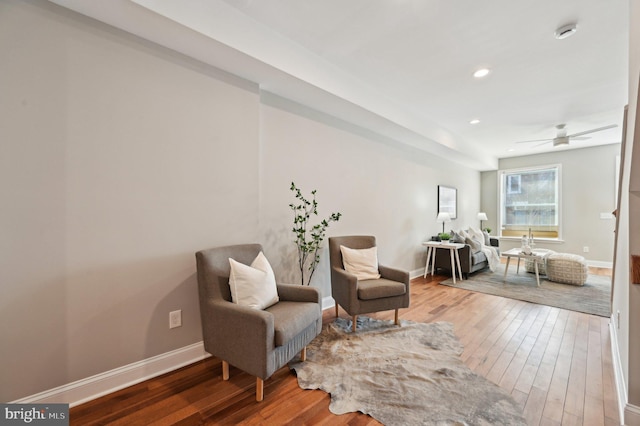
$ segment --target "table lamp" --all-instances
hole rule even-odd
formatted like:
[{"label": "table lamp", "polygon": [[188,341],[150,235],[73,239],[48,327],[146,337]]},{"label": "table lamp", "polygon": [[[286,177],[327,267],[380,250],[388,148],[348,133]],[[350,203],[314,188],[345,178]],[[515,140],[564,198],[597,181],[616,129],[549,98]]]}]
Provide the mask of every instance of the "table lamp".
[{"label": "table lamp", "polygon": [[445,231],[445,223],[451,222],[451,218],[449,213],[445,212],[439,212],[437,216],[437,222],[442,222],[442,233],[446,232]]},{"label": "table lamp", "polygon": [[488,220],[488,218],[485,212],[479,212],[477,215],[477,219],[480,220],[480,230],[483,230],[482,226],[482,222],[485,220]]}]

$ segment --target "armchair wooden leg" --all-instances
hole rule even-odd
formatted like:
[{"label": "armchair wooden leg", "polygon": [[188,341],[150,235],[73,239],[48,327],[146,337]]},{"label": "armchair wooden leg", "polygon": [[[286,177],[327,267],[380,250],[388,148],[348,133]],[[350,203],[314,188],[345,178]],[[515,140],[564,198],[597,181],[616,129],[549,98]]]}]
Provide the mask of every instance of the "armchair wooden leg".
[{"label": "armchair wooden leg", "polygon": [[353,315],[352,320],[353,324],[352,325],[352,331],[355,332],[356,332],[357,324],[357,315]]},{"label": "armchair wooden leg", "polygon": [[224,381],[229,380],[229,363],[223,360],[222,361],[222,376]]},{"label": "armchair wooden leg", "polygon": [[396,325],[400,325],[399,318],[399,309],[395,309],[395,323]]},{"label": "armchair wooden leg", "polygon": [[300,357],[302,362],[306,361],[307,354],[307,350],[306,346],[301,350]]},{"label": "armchair wooden leg", "polygon": [[264,393],[264,380],[258,377],[256,379],[256,401],[261,402],[259,401],[263,401]]},{"label": "armchair wooden leg", "polygon": [[335,315],[337,319],[339,313],[339,311],[338,313],[339,307],[337,301],[335,304]]}]

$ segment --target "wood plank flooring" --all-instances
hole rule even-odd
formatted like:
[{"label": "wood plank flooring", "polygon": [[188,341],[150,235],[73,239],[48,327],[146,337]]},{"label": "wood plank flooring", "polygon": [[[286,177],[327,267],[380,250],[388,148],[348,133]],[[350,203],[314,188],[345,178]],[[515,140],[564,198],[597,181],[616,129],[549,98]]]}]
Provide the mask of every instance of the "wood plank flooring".
[{"label": "wood plank flooring", "polygon": [[[454,324],[456,334],[465,347],[461,357],[470,368],[507,390],[521,406],[530,425],[619,425],[608,324],[605,318],[438,285],[444,276],[413,279],[411,307],[401,311],[401,318],[419,322],[447,321]],[[328,411],[329,395],[319,390],[303,390],[298,387],[295,376],[285,366],[265,382],[263,403],[255,402],[255,379],[231,366],[229,382],[221,381],[221,362],[213,357],[70,409],[71,425],[178,425],[233,424],[376,425],[380,423],[365,414],[354,413],[337,416]],[[334,318],[334,309],[324,310],[323,321],[329,324]],[[393,311],[370,315],[380,319],[393,320]],[[594,272],[605,275],[609,273],[607,269]],[[341,308],[340,316],[347,315]]]}]

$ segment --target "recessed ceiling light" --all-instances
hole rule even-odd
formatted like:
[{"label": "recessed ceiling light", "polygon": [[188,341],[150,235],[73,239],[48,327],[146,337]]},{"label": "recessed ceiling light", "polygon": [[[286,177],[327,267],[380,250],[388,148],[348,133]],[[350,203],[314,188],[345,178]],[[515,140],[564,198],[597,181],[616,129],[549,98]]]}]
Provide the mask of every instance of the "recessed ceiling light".
[{"label": "recessed ceiling light", "polygon": [[481,122],[480,121],[479,119],[472,119],[469,123],[473,125],[473,124],[477,124]]},{"label": "recessed ceiling light", "polygon": [[481,78],[487,76],[490,72],[490,70],[486,68],[481,68],[474,72],[473,75],[476,78]]},{"label": "recessed ceiling light", "polygon": [[575,23],[571,23],[563,26],[559,28],[555,31],[554,35],[556,39],[564,39],[569,37],[574,34],[577,30],[577,26]]},{"label": "recessed ceiling light", "polygon": [[508,151],[506,152],[513,152],[517,150],[514,148],[510,148],[506,150]]}]

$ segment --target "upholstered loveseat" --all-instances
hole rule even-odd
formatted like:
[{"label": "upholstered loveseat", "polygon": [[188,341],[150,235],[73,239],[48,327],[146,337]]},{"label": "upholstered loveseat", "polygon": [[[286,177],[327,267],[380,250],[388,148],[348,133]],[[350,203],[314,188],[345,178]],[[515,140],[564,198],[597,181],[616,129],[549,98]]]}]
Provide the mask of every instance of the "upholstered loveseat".
[{"label": "upholstered loveseat", "polygon": [[[481,251],[474,253],[469,244],[465,244],[465,246],[457,251],[460,259],[460,265],[462,273],[465,278],[471,273],[473,273],[488,267],[489,263],[485,254]],[[449,271],[451,270],[451,261],[449,248],[437,248],[435,264],[436,268],[443,269]],[[490,245],[498,250],[499,254],[499,242],[498,238],[490,237]]]}]

